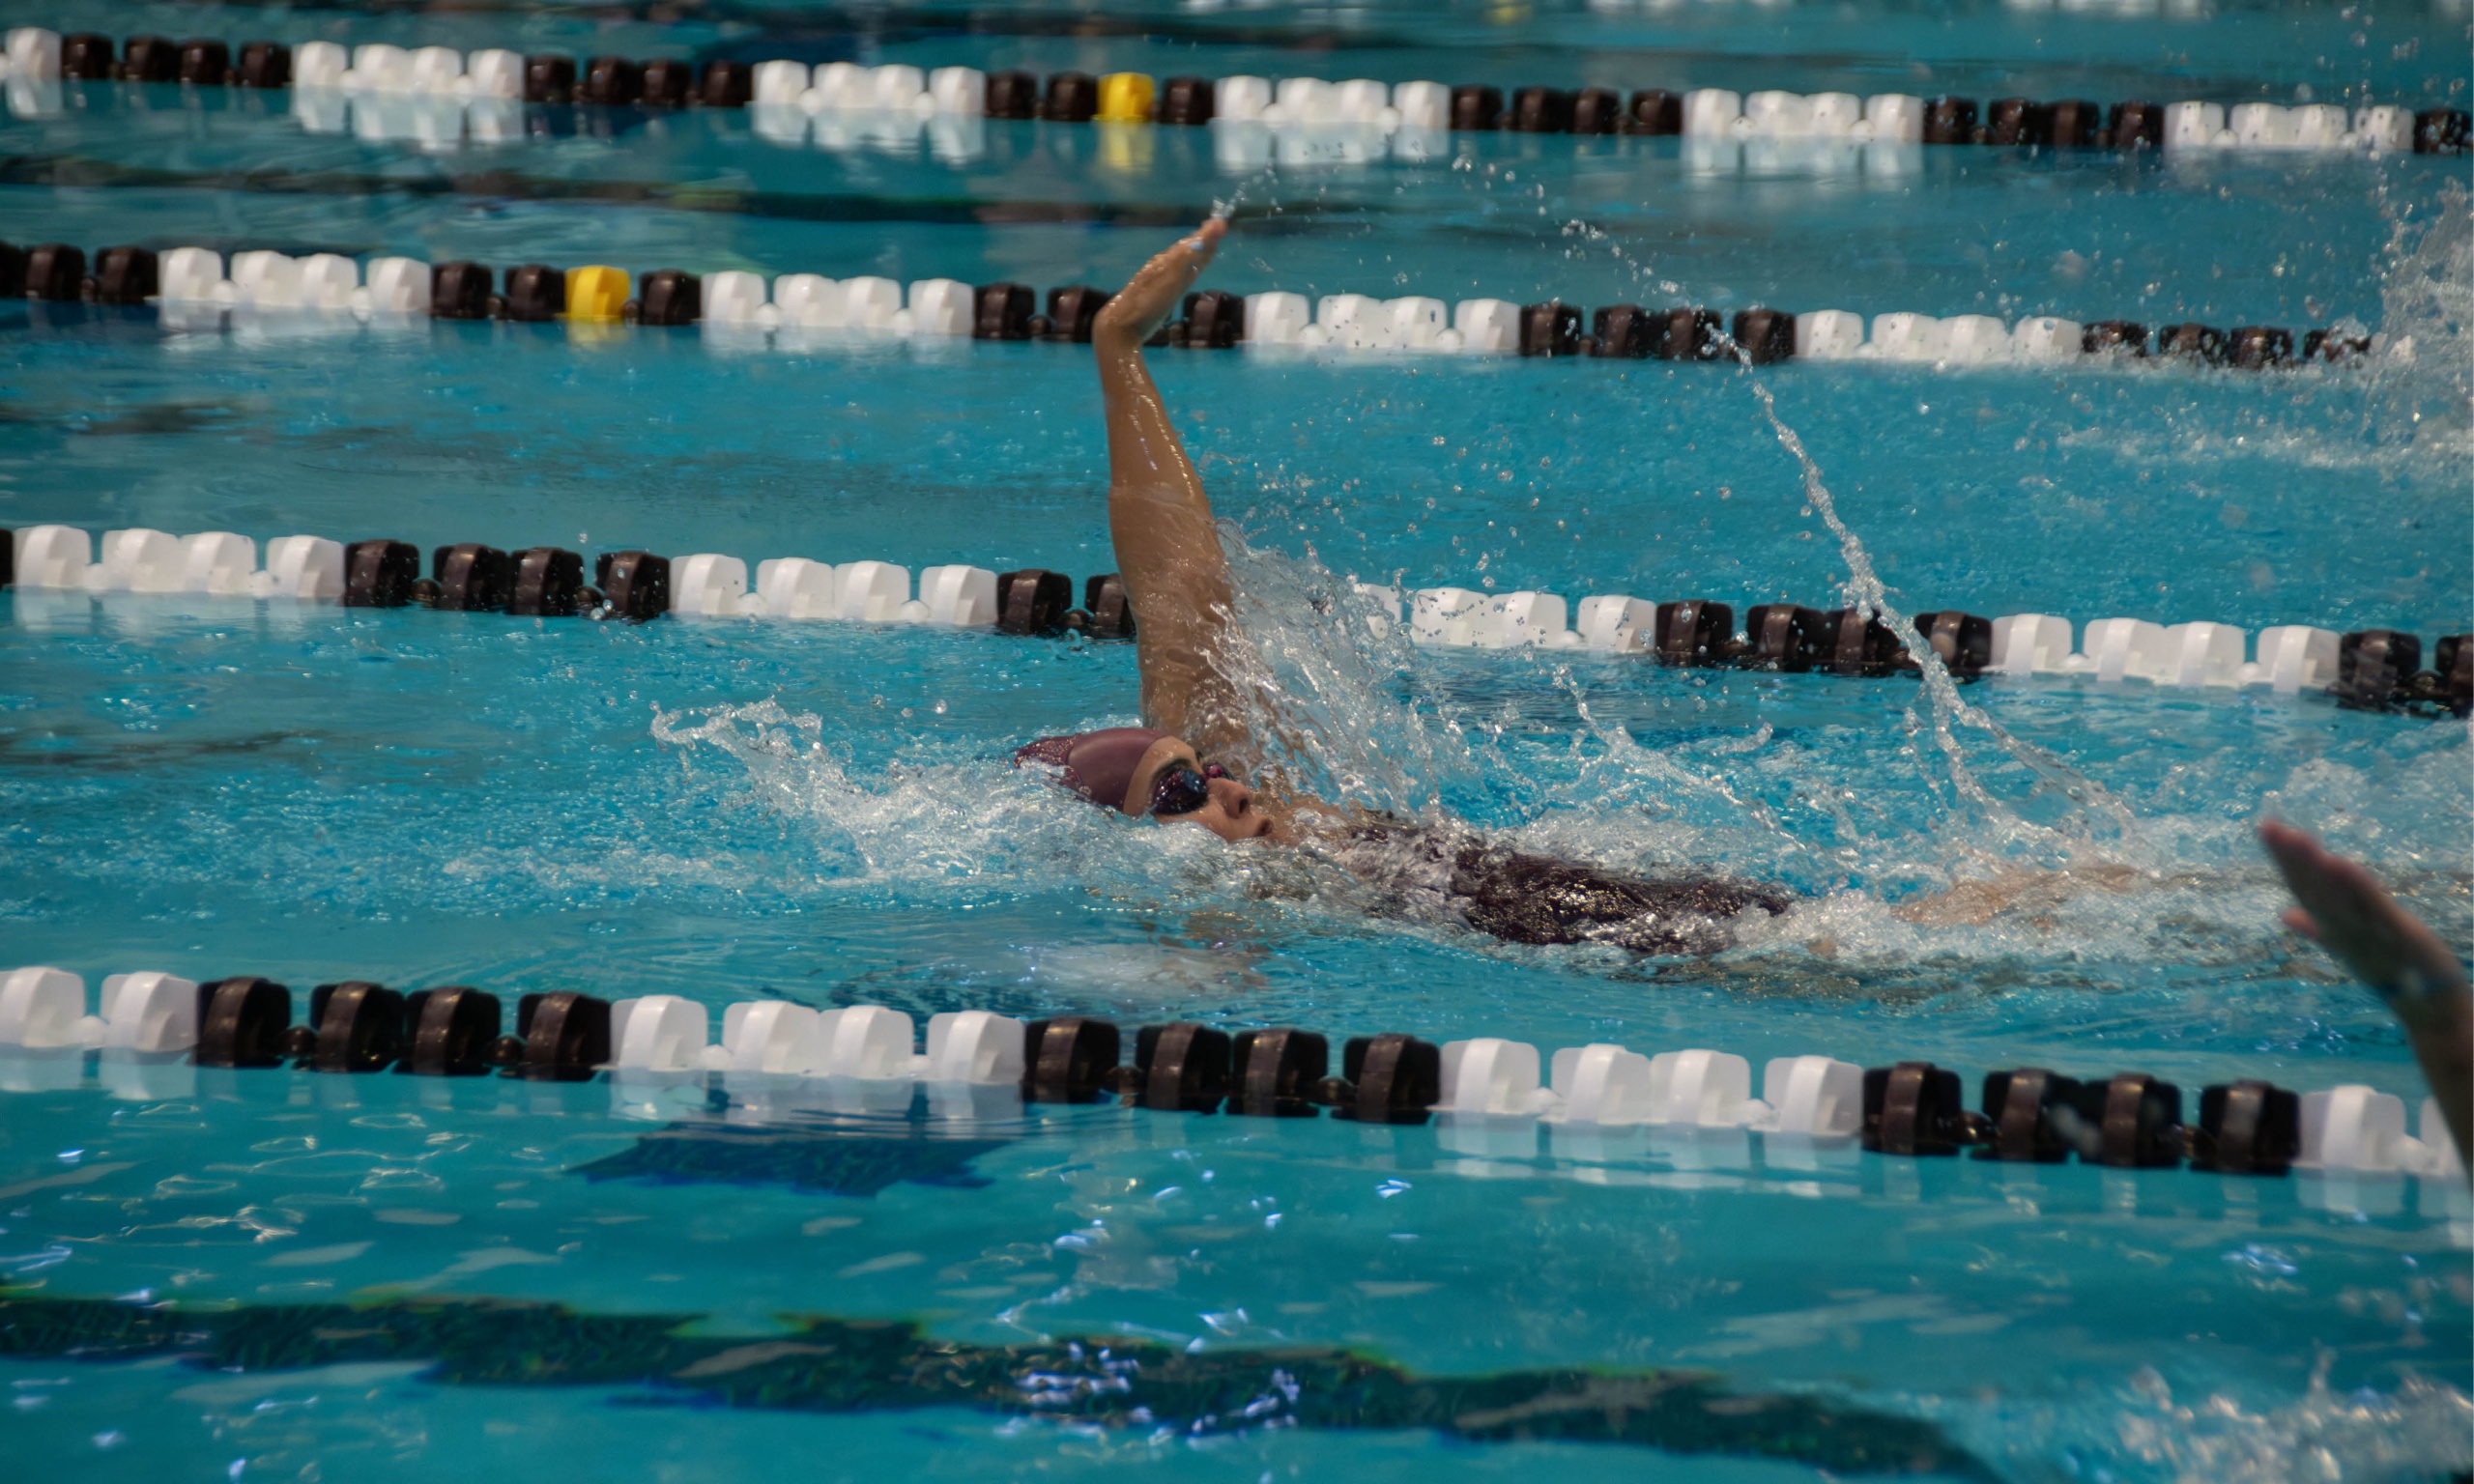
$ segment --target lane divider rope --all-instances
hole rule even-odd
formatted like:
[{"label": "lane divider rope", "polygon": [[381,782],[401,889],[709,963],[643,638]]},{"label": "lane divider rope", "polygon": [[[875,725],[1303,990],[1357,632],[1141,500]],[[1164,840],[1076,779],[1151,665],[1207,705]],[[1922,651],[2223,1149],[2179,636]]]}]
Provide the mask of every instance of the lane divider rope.
[{"label": "lane divider rope", "polygon": [[1541,1132],[1585,1146],[1611,1130],[1643,1127],[1709,1139],[1712,1156],[1745,1134],[1763,1134],[1766,1163],[1812,1169],[1820,1153],[1981,1158],[2281,1176],[2296,1168],[2339,1181],[2333,1199],[2359,1201],[2359,1177],[2406,1175],[2461,1183],[2461,1163],[2433,1098],[2408,1135],[2404,1100],[2357,1083],[2303,1094],[2252,1078],[2206,1087],[2188,1124],[2179,1086],[2139,1071],[2084,1080],[2037,1067],[1996,1070],[1983,1076],[1979,1110],[1968,1107],[1958,1072],[1918,1061],[1870,1069],[1821,1054],[1771,1058],[1756,1097],[1745,1058],[1701,1047],[1644,1054],[1611,1042],[1555,1050],[1496,1037],[1436,1044],[1400,1033],[1346,1039],[1336,1077],[1327,1037],[1289,1026],[1233,1033],[1191,1021],[1139,1027],[1130,1047],[1116,1023],[1083,1015],[1025,1021],[976,1009],[931,1015],[922,1049],[911,1015],[867,1004],[824,1011],[775,999],[726,1006],[716,1042],[705,1004],[671,993],[607,1000],[571,991],[523,995],[509,1035],[498,996],[462,985],[403,993],[367,980],[322,985],[310,991],[307,1021],[295,1025],[292,991],[260,976],[197,982],[156,970],[107,976],[92,1013],[82,975],[38,965],[0,973],[0,1090],[36,1091],[81,1084],[89,1052],[116,1098],[180,1097],[199,1067],[453,1076],[503,1075],[543,1082],[610,1077],[618,1112],[660,1119],[702,1098],[715,1074],[758,1115],[807,1106],[792,1083],[823,1080],[841,1111],[902,1114],[923,1085],[935,1119],[1016,1118],[1022,1103],[1083,1104],[1108,1099],[1150,1110],[1420,1126],[1442,1114],[1444,1148],[1495,1158],[1535,1156]]},{"label": "lane divider rope", "polygon": [[[522,264],[503,271],[461,259],[433,265],[403,257],[355,258],[246,250],[225,257],[207,247],[107,246],[89,256],[73,243],[0,244],[0,297],[133,308],[155,303],[167,329],[211,333],[232,327],[234,311],[343,324],[433,320],[700,327],[719,345],[804,350],[850,337],[1087,343],[1110,292],[1083,284],[1050,288],[1045,303],[1029,285],[858,276],[840,280],[805,273],[648,271],[634,277],[618,267]],[[1241,296],[1209,290],[1187,294],[1180,317],[1160,328],[1149,344],[1187,349],[1331,352],[1361,357],[1454,354],[1764,365],[1796,359],[1967,368],[2135,363],[2151,360],[2256,371],[2413,354],[2345,325],[2295,335],[2284,327],[2074,320],[1889,312],[1866,319],[1847,310],[1740,309],[1730,320],[1705,306],[1605,305],[1587,313],[1571,303],[1333,294],[1312,300],[1286,290]]]},{"label": "lane divider rope", "polygon": [[[2134,617],[2098,618],[2078,629],[2064,616],[2028,614],[1990,617],[1941,609],[1917,614],[1914,631],[1956,679],[2060,675],[2108,682],[2137,681],[2172,689],[2263,688],[2283,695],[2325,691],[2349,708],[2412,708],[2460,716],[2474,712],[2474,635],[2443,636],[2431,647],[2427,671],[2420,637],[2393,629],[2337,632],[2306,625],[2269,626],[2252,638],[2239,626],[2207,621],[2168,625]],[[1845,608],[1824,611],[1778,602],[1746,608],[1740,632],[1730,604],[1702,599],[1655,602],[1620,594],[1586,595],[1577,605],[1575,628],[1564,628],[1568,609],[1562,595],[1533,590],[1499,592],[1446,586],[1411,590],[1360,584],[1357,592],[1374,606],[1378,627],[1407,620],[1411,642],[1424,646],[1503,649],[1527,647],[1649,656],[1665,665],[1688,668],[1740,668],[1873,676],[1918,673],[1905,642],[1871,611]]]},{"label": "lane divider rope", "polygon": [[[8,33],[8,75],[14,84],[109,80],[294,89],[299,92],[601,106],[756,108],[766,136],[799,143],[811,119],[832,114],[1032,119],[1070,124],[1219,126],[1238,167],[1312,162],[1314,146],[1281,148],[1271,141],[1287,131],[1351,128],[1371,133],[1357,148],[1405,158],[1434,158],[1450,131],[1675,135],[1740,140],[1827,138],[1860,143],[2173,150],[2227,149],[2351,153],[2460,153],[2469,141],[2465,110],[2395,105],[2222,103],[1998,99],[1983,106],[1964,98],[1760,91],[1518,87],[1240,75],[1218,78],[1061,71],[1042,80],[1025,71],[768,61],[590,58],[429,46],[244,43],[137,36],[116,48],[111,37],[23,27]],[[494,110],[480,115],[482,129],[501,129],[508,116]],[[1348,144],[1335,139],[1326,147],[1345,158]]]},{"label": "lane divider rope", "polygon": [[[427,564],[410,542],[293,535],[269,541],[263,569],[254,539],[223,530],[180,536],[148,528],[106,530],[100,545],[81,528],[47,525],[18,528],[0,544],[0,583],[32,594],[155,594],[559,617],[830,620],[1132,639],[1136,617],[1116,573],[1090,576],[1078,593],[1069,576],[1040,568],[999,573],[963,563],[928,566],[917,577],[899,563],[784,557],[757,561],[715,552],[674,557],[634,550],[599,554],[589,570],[582,554],[552,547],[509,551],[472,542],[435,547]],[[1983,615],[1937,609],[1914,618],[1917,637],[1957,679],[2058,675],[2182,689],[2262,688],[2284,695],[2324,691],[2345,707],[2464,716],[2474,711],[2474,634],[2441,636],[2426,655],[2419,636],[2391,628],[2341,633],[2306,625],[2270,626],[2252,638],[2238,625],[2111,617],[2076,629],[2068,618],[2046,614]],[[1750,606],[1739,632],[1733,605],[1705,599],[1654,602],[1619,593],[1583,596],[1570,628],[1561,594],[1440,586],[1412,590],[1352,583],[1378,638],[1402,624],[1419,646],[1504,650],[1525,648],[1644,656],[1676,668],[1732,668],[1874,677],[1920,672],[1904,640],[1870,611],[1772,603]]]}]

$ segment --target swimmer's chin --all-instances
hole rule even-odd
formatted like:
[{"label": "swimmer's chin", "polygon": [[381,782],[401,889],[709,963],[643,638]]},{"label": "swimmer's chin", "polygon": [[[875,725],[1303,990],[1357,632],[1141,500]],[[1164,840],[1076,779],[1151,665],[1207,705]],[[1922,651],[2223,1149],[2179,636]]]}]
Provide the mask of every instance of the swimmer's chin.
[{"label": "swimmer's chin", "polygon": [[1284,844],[1289,842],[1287,833],[1269,814],[1250,813],[1241,820],[1245,832],[1232,834],[1226,828],[1198,819],[1159,821],[1164,824],[1178,823],[1198,827],[1230,844]]},{"label": "swimmer's chin", "polygon": [[1287,842],[1286,835],[1276,819],[1266,813],[1254,813],[1246,822],[1254,825],[1251,833],[1230,839],[1230,843],[1247,844],[1282,844]]}]

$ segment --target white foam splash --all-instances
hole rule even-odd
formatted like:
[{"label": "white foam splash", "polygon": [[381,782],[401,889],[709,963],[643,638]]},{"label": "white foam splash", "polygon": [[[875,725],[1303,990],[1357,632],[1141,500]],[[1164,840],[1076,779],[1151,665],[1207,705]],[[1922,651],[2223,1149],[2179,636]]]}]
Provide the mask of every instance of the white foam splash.
[{"label": "white foam splash", "polygon": [[2323,1355],[2306,1393],[2287,1405],[2256,1410],[2229,1392],[2211,1392],[2194,1404],[2179,1403],[2161,1375],[2143,1368],[2115,1398],[2083,1411],[2000,1413],[1967,1431],[1983,1435],[1971,1440],[1989,1458],[2008,1457],[2034,1473],[2051,1470],[2057,1455],[2068,1477],[2166,1481],[2180,1484],[2422,1484],[2466,1467],[2474,1425],[2474,1402],[2453,1385],[2409,1376],[2390,1393],[2365,1388],[2343,1394],[2327,1385],[2327,1357]]},{"label": "white foam splash", "polygon": [[990,760],[919,757],[897,761],[875,775],[854,779],[846,754],[825,743],[821,717],[793,713],[769,699],[754,703],[653,714],[652,732],[657,741],[681,750],[682,763],[691,769],[705,753],[726,756],[745,771],[751,803],[766,814],[803,831],[812,851],[812,866],[823,880],[934,883],[1010,876],[1053,869],[1086,841],[1089,811],[1065,808],[1063,799],[1033,777]]},{"label": "white foam splash", "polygon": [[767,701],[656,713],[651,731],[692,771],[718,756],[746,777],[745,802],[807,844],[805,894],[883,890],[953,900],[992,899],[1062,887],[1102,899],[1211,907],[1266,899],[1310,899],[1327,885],[1317,862],[1268,849],[1231,849],[1202,829],[1165,827],[1094,808],[1056,787],[1043,769],[1012,767],[1009,742],[995,757],[972,749],[916,747],[877,771],[857,769],[824,735],[823,719]]},{"label": "white foam splash", "polygon": [[2369,434],[2381,445],[2409,447],[2460,462],[2474,452],[2474,200],[2460,182],[2451,181],[2443,189],[2438,206],[2421,222],[2402,213],[2396,220],[2382,279],[2382,322],[2371,372],[2373,393],[2369,410]]},{"label": "white foam splash", "polygon": [[1421,663],[1398,624],[1379,625],[1373,604],[1323,567],[1311,550],[1296,558],[1251,547],[1234,526],[1223,523],[1222,534],[1235,580],[1239,642],[1229,647],[1248,704],[1248,728],[1265,745],[1267,759],[1300,789],[1316,797],[1434,820],[1440,816],[1444,792],[1453,782],[1472,780],[1475,761],[1453,715],[1420,706],[1413,680]]}]

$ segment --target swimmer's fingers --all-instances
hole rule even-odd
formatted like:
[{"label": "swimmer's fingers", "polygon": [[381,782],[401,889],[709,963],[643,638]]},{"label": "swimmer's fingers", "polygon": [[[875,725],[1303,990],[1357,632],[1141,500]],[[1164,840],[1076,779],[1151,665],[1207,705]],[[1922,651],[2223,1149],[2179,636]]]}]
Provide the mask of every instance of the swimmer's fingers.
[{"label": "swimmer's fingers", "polygon": [[1168,315],[1216,254],[1218,244],[1226,233],[1226,222],[1214,218],[1152,258],[1100,312],[1094,327],[1095,337],[1104,333],[1113,339],[1138,342]]},{"label": "swimmer's fingers", "polygon": [[2359,864],[2331,853],[2309,834],[2275,820],[2262,823],[2260,837],[2307,916],[2314,920],[2313,937],[2335,944],[2358,936],[2373,936],[2390,926],[2397,910],[2382,887]]},{"label": "swimmer's fingers", "polygon": [[2322,945],[2365,984],[2402,1008],[2442,986],[2461,982],[2462,972],[2452,953],[2428,927],[2400,904],[2363,865],[2329,851],[2309,834],[2276,820],[2264,821],[2259,834],[2300,905],[2283,915],[2286,926]]},{"label": "swimmer's fingers", "polygon": [[1154,256],[1102,310],[1099,323],[1112,328],[1145,334],[1172,310],[1180,297],[1187,292],[1215,254],[1219,240],[1224,233],[1224,224],[1215,221]]}]

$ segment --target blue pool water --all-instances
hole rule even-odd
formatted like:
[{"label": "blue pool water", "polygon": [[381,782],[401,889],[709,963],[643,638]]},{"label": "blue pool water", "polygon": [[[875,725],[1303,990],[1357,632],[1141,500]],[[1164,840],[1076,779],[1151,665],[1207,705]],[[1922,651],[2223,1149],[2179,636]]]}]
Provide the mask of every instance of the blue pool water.
[{"label": "blue pool water", "polygon": [[[1005,765],[1028,736],[1134,720],[1130,648],[844,623],[591,623],[80,592],[0,591],[0,963],[331,981],[896,1007],[1588,1043],[2001,1067],[2423,1092],[2394,1023],[2274,924],[2284,899],[2250,832],[2275,813],[2367,859],[2461,952],[2474,938],[2467,724],[2339,711],[2322,698],[2039,679],[1969,685],[1945,752],[1915,683],[1682,671],[1587,654],[1417,650],[1317,613],[1349,580],[1835,605],[1850,569],[1740,371],[1686,365],[1161,354],[1160,379],[1235,537],[1252,636],[1328,739],[1309,767],[1369,804],[1449,812],[1519,844],[1635,871],[1720,870],[1787,885],[1798,906],[1711,960],[1511,946],[1386,905],[1338,871],[1098,815]],[[0,1131],[8,1438],[30,1470],[87,1478],[1120,1476],[1812,1478],[1861,1470],[1770,1416],[1818,1405],[1882,1467],[2008,1480],[2431,1479],[2467,1469],[2474,1301],[2465,1186],[2443,1180],[2277,1180],[1805,1153],[1749,1138],[1265,1121],[1043,1106],[966,1124],[817,1082],[527,1083],[0,1062]],[[714,114],[451,154],[304,131],[286,111],[96,86],[55,116],[0,122],[0,239],[1111,284],[1212,201],[1245,193],[1215,286],[2323,325],[2349,317],[2418,349],[2371,370],[2251,376],[2161,366],[1975,371],[1793,364],[1758,373],[1901,608],[2463,633],[2474,614],[2463,160],[1937,157],[1905,184],[1697,171],[1674,141],[1485,138],[1454,160],[1228,178],[1182,136],[1113,159],[1069,129],[996,126],[978,160],[777,146]],[[684,332],[253,319],[187,331],[154,314],[0,307],[0,523],[364,537],[1106,571],[1105,465],[1085,351],[1057,345],[737,344]],[[1698,84],[2463,100],[2464,11],[2270,6],[2136,14],[1890,7],[1176,9],[859,15],[820,9],[656,25],[527,11],[372,15],[93,4],[41,21],[94,29],[1094,69],[1622,82],[1662,66]],[[1682,1369],[1712,1377],[1685,1430],[1634,1396],[1632,1447],[1511,1398]],[[78,1299],[180,1304],[190,1328],[141,1343]],[[2001,911],[1969,911],[1971,884],[2023,870],[2065,873]],[[908,1323],[935,1363],[863,1364]],[[1158,1389],[1110,1411],[1124,1365]],[[1179,1365],[1234,1380],[1173,1393]]]}]

